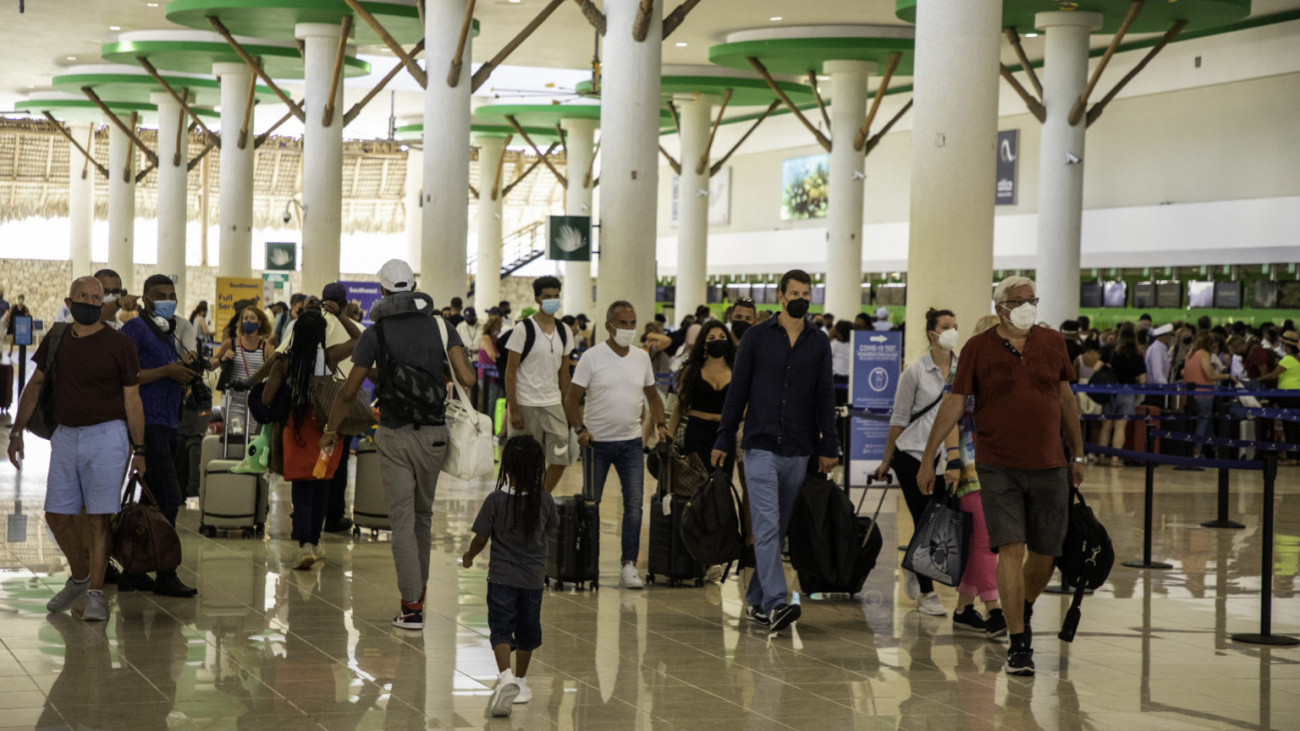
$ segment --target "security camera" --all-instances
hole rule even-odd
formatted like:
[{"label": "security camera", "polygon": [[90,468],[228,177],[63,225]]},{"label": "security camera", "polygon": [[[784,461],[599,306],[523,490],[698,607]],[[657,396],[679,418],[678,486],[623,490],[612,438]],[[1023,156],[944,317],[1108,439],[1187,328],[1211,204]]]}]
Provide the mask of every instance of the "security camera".
[{"label": "security camera", "polygon": [[1072,153],[1067,152],[1066,159],[1067,165],[1073,165],[1081,163],[1082,159]]},{"label": "security camera", "polygon": [[287,208],[283,213],[282,218],[284,223],[286,224],[290,223],[291,219],[291,213]]}]

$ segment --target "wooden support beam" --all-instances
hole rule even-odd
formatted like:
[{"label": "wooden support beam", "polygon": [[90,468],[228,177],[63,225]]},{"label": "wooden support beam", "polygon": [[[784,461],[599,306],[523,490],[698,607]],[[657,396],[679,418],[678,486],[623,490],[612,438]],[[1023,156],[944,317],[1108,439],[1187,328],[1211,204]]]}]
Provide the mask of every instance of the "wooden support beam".
[{"label": "wooden support beam", "polygon": [[[404,63],[399,60],[381,80],[364,97],[345,113],[343,120],[344,126],[351,123],[370,101],[388,85],[405,67]],[[422,38],[412,50],[411,54],[413,58],[423,51],[425,42]]]},{"label": "wooden support beam", "polygon": [[132,124],[128,125],[112,112],[90,87],[82,87],[83,92],[110,120],[116,126],[128,136],[133,145],[138,145],[152,164],[157,166],[157,155],[149,149],[139,138],[134,128],[134,124],[137,117],[136,113],[132,112]]},{"label": "wooden support beam", "polygon": [[686,0],[664,17],[663,24],[663,39],[667,39],[684,21],[687,15],[699,4],[701,0]]},{"label": "wooden support beam", "polygon": [[1037,118],[1040,124],[1045,122],[1046,118],[1046,110],[1042,103],[1033,97],[1020,83],[1005,64],[1000,64],[1000,71],[1001,75],[1023,100],[1031,114]]},{"label": "wooden support beam", "polygon": [[674,158],[662,145],[659,145],[659,150],[662,155],[667,161],[676,174],[680,175],[682,169],[679,161]]},{"label": "wooden support beam", "polygon": [[376,18],[363,7],[358,0],[345,0],[350,9],[368,25],[385,44],[404,64],[422,88],[427,88],[427,74],[401,46]]},{"label": "wooden support beam", "polygon": [[808,72],[809,85],[813,92],[815,100],[828,132],[831,132],[831,122],[822,96],[818,87],[815,69],[810,69]]},{"label": "wooden support beam", "polygon": [[541,156],[525,169],[509,184],[503,189],[502,194],[503,198],[509,195],[512,190],[532,173],[537,168],[542,164],[543,160],[552,153],[559,143],[552,143],[548,148],[545,154]]},{"label": "wooden support beam", "polygon": [[[188,138],[186,125],[184,116],[180,116],[177,121],[176,140],[176,146],[172,163],[173,167],[179,167],[182,159],[188,156]],[[188,89],[183,89],[183,96],[188,99]],[[159,137],[159,146],[161,143],[161,137]],[[162,131],[160,128],[159,132],[160,136]],[[211,136],[206,139],[211,140]],[[189,126],[193,128],[193,124]]]},{"label": "wooden support beam", "polygon": [[187,163],[187,172],[192,171],[199,163],[203,161],[208,154],[215,146],[212,138],[209,138],[203,149],[192,159]]},{"label": "wooden support beam", "polygon": [[1120,27],[1112,39],[1089,80],[1084,90],[1076,101],[1070,112],[1068,121],[1071,126],[1075,125],[1082,119],[1086,109],[1090,95],[1099,81],[1101,76],[1129,29],[1140,13],[1144,4],[1143,0],[1133,0]]},{"label": "wooden support beam", "polygon": [[273,92],[290,108],[291,112],[300,122],[305,122],[305,113],[301,106],[294,102],[269,76],[263,69],[261,63],[250,55],[234,37],[219,19],[213,16],[207,16],[208,22],[226,41],[236,53]]},{"label": "wooden support beam", "polygon": [[477,200],[481,198],[478,190],[471,184],[469,186],[469,191],[473,198]]},{"label": "wooden support beam", "polygon": [[322,115],[322,126],[327,128],[331,126],[337,102],[342,95],[342,90],[340,86],[349,37],[352,30],[353,18],[350,14],[341,19],[341,32],[332,71],[329,95],[325,103]]},{"label": "wooden support beam", "polygon": [[254,144],[255,149],[260,148],[271,137],[272,133],[295,115],[290,111],[263,133],[256,138]]},{"label": "wooden support beam", "polygon": [[211,138],[215,136],[198,115],[188,104],[188,90],[183,94],[178,93],[159,73],[147,58],[140,57],[136,60],[156,82],[181,106],[183,113],[189,115],[199,126],[204,132],[207,137]]},{"label": "wooden support beam", "polygon": [[246,97],[246,105],[241,123],[240,133],[237,144],[241,150],[246,148],[256,102],[255,94],[257,79],[255,74],[250,76],[249,85]]},{"label": "wooden support beam", "polygon": [[447,80],[447,85],[454,88],[458,85],[463,66],[464,51],[472,25],[476,0],[468,0],[465,11],[456,49],[451,62]]},{"label": "wooden support beam", "polygon": [[695,169],[697,175],[703,174],[708,167],[711,154],[711,149],[718,130],[722,122],[726,109],[733,94],[733,89],[728,88],[726,92],[711,130],[710,135],[700,159],[697,163]]},{"label": "wooden support beam", "polygon": [[870,133],[870,128],[872,124],[884,97],[888,90],[890,82],[901,58],[901,52],[894,52],[890,54],[886,69],[879,86],[874,95],[870,109],[862,126],[855,137],[854,144],[854,149],[859,151],[863,150]]},{"label": "wooden support beam", "polygon": [[893,126],[913,107],[914,99],[908,101],[883,128],[870,139],[866,144],[864,150],[864,156],[869,154],[879,143],[883,136],[888,133]]},{"label": "wooden support beam", "polygon": [[578,5],[590,24],[594,27],[601,36],[606,35],[606,30],[607,26],[605,14],[601,11],[589,0],[574,0]]},{"label": "wooden support beam", "polygon": [[[516,131],[542,160],[555,176],[558,181],[567,189],[567,178],[555,168],[549,159],[549,153],[542,153],[513,115],[508,115],[506,119]],[[555,145],[553,144],[550,149],[554,149]]]},{"label": "wooden support beam", "polygon": [[654,0],[640,0],[640,2],[633,26],[632,33],[634,40],[638,42],[644,42],[648,34],[648,30],[650,22],[650,15],[654,4]]},{"label": "wooden support beam", "polygon": [[560,143],[562,152],[563,152],[567,160],[568,153],[567,146],[567,135],[560,122],[557,122],[555,126]]},{"label": "wooden support beam", "polygon": [[426,27],[425,18],[425,5],[424,0],[415,0],[415,3],[417,11],[417,15],[420,27],[422,30]]},{"label": "wooden support beam", "polygon": [[594,188],[592,181],[592,175],[596,159],[600,149],[603,138],[602,140],[598,140],[588,167],[584,177],[583,188]]},{"label": "wooden support beam", "polygon": [[503,145],[502,153],[499,157],[495,173],[495,179],[490,198],[494,201],[498,199],[501,191],[501,183],[505,157],[505,152],[513,136],[508,134]]},{"label": "wooden support beam", "polygon": [[1037,94],[1038,101],[1041,101],[1043,96],[1043,88],[1035,70],[1026,55],[1019,35],[1016,28],[1007,26],[1004,30],[1004,34],[1012,46],[1020,62]]},{"label": "wooden support beam", "polygon": [[749,57],[748,61],[756,70],[778,97],[815,137],[820,145],[827,151],[831,151],[831,140],[812,124],[776,83],[764,65],[756,57]]},{"label": "wooden support beam", "polygon": [[541,10],[536,17],[513,38],[491,59],[485,63],[473,74],[471,90],[475,91],[487,81],[493,71],[502,63],[526,40],[534,33],[565,0],[550,0],[546,7]]},{"label": "wooden support beam", "polygon": [[680,114],[676,107],[676,106],[672,99],[668,99],[666,105],[669,111],[673,121],[675,130],[680,137],[681,132]]},{"label": "wooden support beam", "polygon": [[[64,126],[48,111],[43,111],[42,113],[52,125],[62,136],[66,138],[71,145],[83,155],[86,161],[94,166],[105,178],[109,178],[109,172],[107,168],[94,159],[90,152],[78,142]],[[92,128],[92,140],[93,138],[93,126]]]},{"label": "wooden support beam", "polygon": [[781,100],[774,100],[764,112],[750,127],[725,155],[711,166],[709,171],[710,177],[718,173],[729,159],[768,116],[778,108],[781,104]]},{"label": "wooden support beam", "polygon": [[1093,105],[1086,115],[1086,126],[1090,126],[1101,116],[1105,108],[1126,85],[1141,72],[1154,57],[1186,27],[1188,20],[1179,20],[1170,28],[1156,45],[1152,47],[1139,63],[1114,86],[1100,101]]}]

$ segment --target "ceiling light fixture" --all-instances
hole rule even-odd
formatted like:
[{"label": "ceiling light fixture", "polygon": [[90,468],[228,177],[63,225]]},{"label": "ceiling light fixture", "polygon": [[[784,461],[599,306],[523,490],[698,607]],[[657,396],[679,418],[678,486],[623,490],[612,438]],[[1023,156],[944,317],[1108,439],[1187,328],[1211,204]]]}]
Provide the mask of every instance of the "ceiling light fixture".
[{"label": "ceiling light fixture", "polygon": [[1038,37],[1039,33],[1026,33],[1025,36],[1027,38],[1033,38]]},{"label": "ceiling light fixture", "polygon": [[66,60],[71,61],[75,61],[77,57],[76,56],[68,55],[70,56],[66,56]]},{"label": "ceiling light fixture", "polygon": [[676,47],[687,47],[688,45],[687,43],[683,42],[678,42],[677,44],[676,42]]},{"label": "ceiling light fixture", "polygon": [[118,26],[110,26],[110,31],[120,31],[122,27]]},{"label": "ceiling light fixture", "polygon": [[155,8],[159,7],[159,3],[153,2],[150,2],[146,3],[147,7],[154,8]]},{"label": "ceiling light fixture", "polygon": [[768,19],[772,22],[775,22],[782,21],[784,17],[780,16],[773,16]]}]

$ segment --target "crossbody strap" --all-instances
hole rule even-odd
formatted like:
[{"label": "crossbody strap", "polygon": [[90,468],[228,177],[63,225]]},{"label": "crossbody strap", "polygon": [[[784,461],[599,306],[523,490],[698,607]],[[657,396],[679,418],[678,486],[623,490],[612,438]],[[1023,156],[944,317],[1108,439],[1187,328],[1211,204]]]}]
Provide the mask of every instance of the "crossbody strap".
[{"label": "crossbody strap", "polygon": [[[448,341],[448,329],[445,321],[442,317],[434,316],[444,347],[444,354],[447,366],[451,372],[451,380],[460,401],[469,409],[471,402],[468,394],[457,379],[454,366],[450,360]],[[476,432],[480,431],[479,420],[475,417],[472,422]]]}]

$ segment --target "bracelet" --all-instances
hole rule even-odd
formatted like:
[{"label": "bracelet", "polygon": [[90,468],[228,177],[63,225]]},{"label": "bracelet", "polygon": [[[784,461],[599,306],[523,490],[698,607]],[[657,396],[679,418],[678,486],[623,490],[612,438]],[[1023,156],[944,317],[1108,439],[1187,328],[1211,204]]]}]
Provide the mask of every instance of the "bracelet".
[{"label": "bracelet", "polygon": [[146,448],[142,446],[138,446],[133,448],[132,452],[133,456],[138,456],[142,457],[146,455]]},{"label": "bracelet", "polygon": [[948,460],[946,467],[946,471],[957,470],[962,469],[962,462],[959,460]]},{"label": "bracelet", "polygon": [[18,430],[11,431],[9,436],[10,440],[17,439],[22,439],[22,431]]}]

